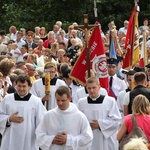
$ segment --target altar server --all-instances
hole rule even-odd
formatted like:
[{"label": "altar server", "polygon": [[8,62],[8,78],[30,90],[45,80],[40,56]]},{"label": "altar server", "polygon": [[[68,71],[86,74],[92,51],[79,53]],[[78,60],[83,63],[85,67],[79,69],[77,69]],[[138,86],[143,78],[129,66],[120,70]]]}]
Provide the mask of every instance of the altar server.
[{"label": "altar server", "polygon": [[46,95],[45,92],[45,77],[39,79],[34,82],[31,88],[31,93],[41,98],[43,102],[48,101],[48,110],[49,110],[56,107],[57,106],[55,98],[55,92],[58,87],[64,85],[66,85],[64,81],[57,78],[56,75],[57,71],[56,66],[54,63],[48,62],[50,63],[45,64],[44,69],[45,71],[50,73],[50,95]]},{"label": "altar server", "polygon": [[94,135],[92,146],[92,150],[118,150],[118,143],[116,139],[116,136],[119,125],[119,122],[121,118],[121,116],[115,100],[114,98],[109,96],[105,96],[101,95],[99,91],[100,85],[99,80],[95,77],[91,77],[87,79],[86,83],[86,87],[89,94],[89,96],[81,99],[79,100],[77,105],[79,109],[80,110],[86,115],[93,131],[93,137]]},{"label": "altar server", "polygon": [[46,110],[41,101],[39,98],[29,93],[29,91],[31,84],[29,77],[25,75],[20,75],[22,76],[19,76],[16,82],[17,86],[16,84],[17,93],[14,93],[6,95],[2,102],[0,104],[0,132],[2,135],[1,150],[39,150],[39,148],[35,141],[36,141],[35,130],[40,121],[46,112]]},{"label": "altar server", "polygon": [[36,130],[37,141],[42,150],[48,150],[92,150],[91,148],[93,137],[92,131],[88,121],[85,115],[80,111],[77,108],[73,103],[70,103],[71,99],[71,95],[70,90],[69,88],[65,86],[60,86],[56,91],[55,97],[56,96],[57,107],[47,112],[43,119],[40,123]]}]

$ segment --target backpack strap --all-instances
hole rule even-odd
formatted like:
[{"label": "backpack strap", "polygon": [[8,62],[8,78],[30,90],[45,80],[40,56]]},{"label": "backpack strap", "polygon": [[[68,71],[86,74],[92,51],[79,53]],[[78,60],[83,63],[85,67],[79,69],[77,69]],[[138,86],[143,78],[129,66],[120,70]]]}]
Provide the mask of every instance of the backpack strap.
[{"label": "backpack strap", "polygon": [[132,122],[133,126],[132,129],[136,127],[137,127],[136,116],[133,114],[131,114]]}]

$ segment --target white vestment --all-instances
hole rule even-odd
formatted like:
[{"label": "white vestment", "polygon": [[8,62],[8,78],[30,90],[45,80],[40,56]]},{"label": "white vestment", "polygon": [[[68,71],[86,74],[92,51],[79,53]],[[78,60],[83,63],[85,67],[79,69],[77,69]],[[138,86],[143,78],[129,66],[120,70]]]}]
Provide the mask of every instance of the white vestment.
[{"label": "white vestment", "polygon": [[117,132],[119,126],[119,122],[121,118],[121,116],[115,100],[115,99],[109,96],[105,96],[102,103],[93,104],[89,103],[88,102],[87,97],[83,98],[79,100],[77,106],[87,117],[90,123],[93,120],[97,120],[99,125],[100,129],[97,129],[93,130],[93,137],[94,135],[92,146],[92,150],[118,150],[118,142],[116,138]]},{"label": "white vestment", "polygon": [[[37,126],[46,112],[46,110],[41,101],[39,98],[33,95],[32,94],[28,101],[21,101],[15,100],[14,96],[14,92],[13,94],[10,94],[6,95],[2,102],[0,104],[0,132],[2,135],[2,137],[1,150],[39,150],[37,143],[35,142],[36,140],[35,130]],[[10,116],[16,112],[18,112],[17,116],[21,116],[25,119],[24,120],[22,123],[16,123],[12,122],[11,121],[10,126],[6,126],[9,116]]]},{"label": "white vestment", "polygon": [[[77,109],[77,107],[72,103],[70,103],[70,105],[68,109],[66,110],[61,110],[57,107],[47,112],[43,119],[38,126],[36,130],[36,132],[37,142],[42,149],[43,150],[91,150],[92,141],[93,137],[92,131],[88,121],[85,115]],[[65,132],[67,135],[67,139],[66,144],[62,145],[52,144],[52,142],[54,138],[57,134],[62,134],[60,133]]]},{"label": "white vestment", "polygon": [[[57,106],[55,96],[55,92],[59,86],[66,86],[65,82],[63,80],[57,79],[56,84],[54,85],[50,85],[50,100],[48,102],[48,110],[55,108]],[[43,84],[43,80],[41,79],[39,79],[35,81],[34,82],[31,88],[30,92],[35,95],[42,99],[45,95],[45,85]]]},{"label": "white vestment", "polygon": [[124,90],[120,92],[117,98],[117,102],[116,100],[117,104],[118,107],[122,118],[121,123],[121,125],[124,119],[124,111],[123,102],[126,92],[127,94],[126,90]]},{"label": "white vestment", "polygon": [[81,86],[76,85],[75,86],[72,82],[69,87],[71,91],[72,97],[72,101],[74,104],[74,98],[75,100],[77,90],[81,88]]},{"label": "white vestment", "polygon": [[[86,93],[85,87],[81,87],[81,88],[77,90],[75,95],[73,103],[76,104],[77,104],[79,99],[86,97],[90,94]],[[108,95],[107,91],[106,90],[106,89],[101,87],[100,90],[100,94],[103,95]]]}]

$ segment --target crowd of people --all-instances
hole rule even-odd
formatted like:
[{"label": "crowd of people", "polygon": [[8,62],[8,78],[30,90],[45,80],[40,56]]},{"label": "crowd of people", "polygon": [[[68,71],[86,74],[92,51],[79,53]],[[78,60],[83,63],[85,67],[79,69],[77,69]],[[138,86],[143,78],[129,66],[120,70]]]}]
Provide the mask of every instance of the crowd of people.
[{"label": "crowd of people", "polygon": [[[148,140],[147,146],[142,139],[132,139],[124,148],[124,150],[136,150],[137,145],[139,150],[148,149],[148,143],[150,143],[150,134],[149,130],[150,120],[150,69],[150,62],[145,67],[146,69],[138,67],[138,63],[129,71],[122,69],[123,61],[123,56],[121,52],[125,51],[124,47],[126,39],[126,35],[129,22],[125,19],[124,26],[117,30],[113,21],[108,24],[108,31],[104,33],[100,24],[99,27],[101,33],[104,49],[106,53],[108,74],[109,86],[110,91],[108,91],[100,85],[100,81],[96,76],[95,70],[90,69],[90,78],[87,71],[84,75],[86,82],[86,86],[82,85],[70,77],[70,73],[77,59],[80,55],[84,47],[84,32],[77,29],[78,24],[74,23],[68,27],[68,31],[63,30],[63,26],[61,21],[57,21],[52,30],[47,32],[45,27],[35,27],[35,31],[27,30],[22,27],[19,31],[14,25],[9,28],[10,33],[8,34],[3,30],[0,31],[0,132],[2,136],[1,145],[1,150],[39,150],[39,148],[43,150],[57,150],[61,149],[76,150],[119,150],[119,142],[126,133],[130,133],[132,129],[132,120],[130,114],[134,114],[137,121],[137,125],[143,130]],[[139,38],[140,46],[143,41],[143,33],[146,33],[146,38],[147,58],[150,59],[150,29],[148,25],[148,19],[145,18],[142,26],[139,27]],[[109,58],[110,42],[110,36],[115,36],[119,50],[117,52],[118,58]],[[50,94],[46,94],[46,84],[50,84]],[[47,83],[46,73],[50,73],[50,82]],[[89,35],[92,34],[90,30]]]}]

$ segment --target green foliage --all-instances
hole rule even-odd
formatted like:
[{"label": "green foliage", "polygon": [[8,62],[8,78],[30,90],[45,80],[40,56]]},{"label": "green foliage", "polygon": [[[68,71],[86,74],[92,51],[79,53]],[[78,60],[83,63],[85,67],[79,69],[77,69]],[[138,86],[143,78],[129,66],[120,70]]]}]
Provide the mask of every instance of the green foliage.
[{"label": "green foliage", "polygon": [[[79,24],[83,24],[83,14],[88,13],[89,15],[89,22],[90,24],[94,24],[95,22],[93,6],[94,8],[94,0],[38,0],[24,0],[20,1],[16,0],[2,0],[4,1],[0,1],[1,9],[0,14],[1,18],[0,23],[1,24],[0,29],[5,29],[8,33],[8,30],[11,25],[15,25],[18,29],[22,27],[28,29],[34,30],[35,25],[36,26],[42,26],[46,27],[47,31],[52,30],[54,23],[59,20],[63,22],[63,27],[67,32],[67,27],[73,23],[73,22],[77,22]],[[123,27],[123,22],[125,19],[129,19],[132,9],[134,5],[134,0],[130,0],[126,1],[122,0],[97,0],[98,17],[99,21],[102,25],[102,28],[105,32],[108,28],[107,26],[110,21],[114,20],[117,27],[119,29],[122,25]],[[150,3],[146,3],[145,1],[140,0],[139,4],[141,10],[139,14],[139,23],[142,24],[143,18],[148,18],[150,15]]]}]

